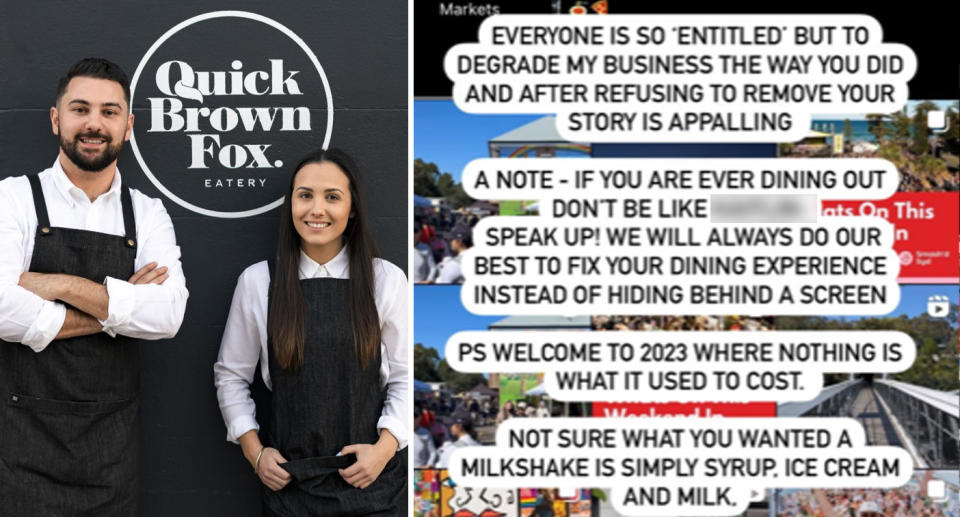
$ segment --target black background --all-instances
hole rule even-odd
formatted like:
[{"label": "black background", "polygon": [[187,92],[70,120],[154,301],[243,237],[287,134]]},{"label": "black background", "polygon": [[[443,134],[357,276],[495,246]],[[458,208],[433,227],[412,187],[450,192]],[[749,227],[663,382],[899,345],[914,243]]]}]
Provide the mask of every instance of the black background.
[{"label": "black background", "polygon": [[[649,2],[630,0],[608,0],[610,13],[691,14],[695,13],[742,14],[760,13],[867,14],[877,19],[883,29],[883,41],[901,43],[911,47],[918,59],[917,73],[910,82],[910,99],[956,99],[960,89],[960,54],[957,43],[958,17],[945,6],[923,6],[906,2],[895,2],[891,4],[839,2],[806,3],[790,2],[768,2],[752,7],[741,7],[742,4],[721,6],[716,2],[698,4],[689,2]],[[443,72],[443,58],[448,48],[458,43],[477,41],[477,29],[484,18],[467,16],[440,16],[440,4],[499,6],[501,14],[555,13],[554,0],[464,1],[443,2],[418,0],[414,2],[414,48],[415,54],[414,95],[418,97],[451,97],[452,84]],[[718,7],[731,8],[720,13]]]},{"label": "black background", "polygon": [[[314,51],[332,87],[335,112],[331,145],[344,148],[357,157],[365,182],[367,202],[377,240],[386,259],[407,270],[407,124],[407,3],[388,0],[374,2],[297,0],[288,2],[159,0],[144,2],[105,0],[93,3],[68,1],[4,2],[0,34],[0,178],[35,173],[53,165],[58,143],[50,128],[48,112],[54,101],[57,80],[80,58],[99,55],[120,64],[131,78],[142,56],[160,35],[187,18],[215,10],[243,10],[267,16],[291,29]],[[219,219],[194,214],[162,196],[142,172],[127,145],[118,161],[124,183],[162,200],[175,226],[190,295],[186,316],[176,339],[142,344],[141,455],[141,513],[145,516],[195,515],[252,516],[260,514],[259,482],[237,446],[225,441],[226,431],[217,406],[212,370],[237,277],[244,268],[267,257],[274,248],[278,209],[247,219]],[[196,54],[232,56],[232,49],[213,38]],[[135,111],[137,117],[148,117],[147,112]]]}]

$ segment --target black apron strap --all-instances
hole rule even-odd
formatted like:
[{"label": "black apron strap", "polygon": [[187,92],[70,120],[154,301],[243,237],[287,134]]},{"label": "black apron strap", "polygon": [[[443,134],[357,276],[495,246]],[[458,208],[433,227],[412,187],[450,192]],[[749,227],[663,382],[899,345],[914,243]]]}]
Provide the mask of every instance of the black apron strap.
[{"label": "black apron strap", "polygon": [[136,248],[136,225],[129,188],[121,188],[121,200],[124,228],[125,245],[130,248]]},{"label": "black apron strap", "polygon": [[27,175],[31,187],[35,208],[36,215],[38,220],[38,229],[41,235],[50,235],[52,232],[50,225],[49,218],[42,189],[38,175]]}]

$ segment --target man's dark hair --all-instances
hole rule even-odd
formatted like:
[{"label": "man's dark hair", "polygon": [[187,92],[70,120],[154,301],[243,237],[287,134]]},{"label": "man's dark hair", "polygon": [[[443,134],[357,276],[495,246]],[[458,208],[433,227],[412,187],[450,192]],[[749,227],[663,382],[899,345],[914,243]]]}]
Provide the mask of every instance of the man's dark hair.
[{"label": "man's dark hair", "polygon": [[474,428],[471,420],[466,418],[459,418],[454,421],[454,425],[460,425],[464,432],[465,432],[473,438],[476,439],[476,432]]},{"label": "man's dark hair", "polygon": [[451,236],[451,240],[457,239],[461,240],[461,241],[466,248],[470,248],[473,246],[472,239],[472,232],[470,228],[464,228],[455,228]]},{"label": "man's dark hair", "polygon": [[71,66],[66,75],[59,80],[56,101],[58,105],[65,92],[70,81],[75,77],[87,77],[110,80],[119,83],[123,90],[128,109],[130,109],[130,87],[128,78],[126,74],[119,65],[102,58],[92,57],[82,59]]}]

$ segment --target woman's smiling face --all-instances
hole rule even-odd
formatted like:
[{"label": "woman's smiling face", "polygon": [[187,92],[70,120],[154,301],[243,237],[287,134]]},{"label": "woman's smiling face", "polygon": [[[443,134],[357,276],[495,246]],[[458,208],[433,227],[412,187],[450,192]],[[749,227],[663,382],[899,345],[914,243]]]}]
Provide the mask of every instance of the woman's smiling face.
[{"label": "woman's smiling face", "polygon": [[314,162],[303,166],[297,173],[295,177],[291,203],[293,224],[302,241],[301,247],[306,254],[319,263],[325,263],[334,257],[343,246],[343,234],[352,215],[352,206],[349,180],[344,172],[334,162]]}]

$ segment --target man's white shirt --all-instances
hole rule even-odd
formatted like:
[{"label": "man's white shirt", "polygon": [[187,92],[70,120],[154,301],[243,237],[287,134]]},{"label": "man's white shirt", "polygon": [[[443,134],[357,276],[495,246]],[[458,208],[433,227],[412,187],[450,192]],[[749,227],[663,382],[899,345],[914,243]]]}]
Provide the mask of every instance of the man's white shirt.
[{"label": "man's white shirt", "polygon": [[[118,334],[141,339],[159,339],[173,337],[177,332],[183,319],[188,295],[172,221],[160,201],[131,188],[131,196],[137,232],[136,270],[151,262],[167,267],[168,279],[161,285],[152,284],[134,285],[123,279],[107,277],[105,284],[109,295],[108,318],[101,322],[104,331],[113,337]],[[24,344],[39,352],[48,346],[62,328],[66,313],[65,304],[45,300],[18,285],[20,275],[29,269],[37,227],[37,218],[29,181],[25,176],[7,178],[0,182],[0,339]],[[91,202],[84,192],[70,182],[57,159],[52,167],[39,174],[51,226],[118,235],[124,234],[121,200],[121,176],[118,170],[108,191]]]},{"label": "man's white shirt", "polygon": [[458,448],[482,445],[468,434],[465,434],[455,441],[449,441],[445,443],[438,452],[439,459],[436,468],[443,469],[448,469],[453,454]]}]

